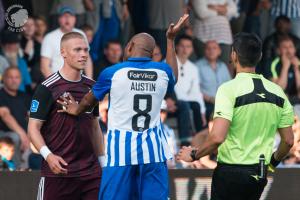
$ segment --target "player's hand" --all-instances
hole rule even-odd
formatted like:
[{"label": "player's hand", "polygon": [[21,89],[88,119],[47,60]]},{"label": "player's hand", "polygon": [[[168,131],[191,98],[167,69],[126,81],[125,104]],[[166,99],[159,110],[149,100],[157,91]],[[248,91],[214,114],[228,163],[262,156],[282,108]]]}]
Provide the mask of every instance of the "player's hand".
[{"label": "player's hand", "polygon": [[193,160],[191,156],[191,153],[193,149],[194,148],[190,147],[183,146],[180,150],[177,156],[176,157],[177,161],[181,161],[180,160],[187,162],[193,162]]},{"label": "player's hand", "polygon": [[76,102],[72,95],[69,92],[67,97],[61,96],[59,100],[57,100],[57,104],[58,102],[62,107],[62,109],[60,110],[57,111],[59,112],[63,112],[67,113],[71,115],[78,115],[77,111],[78,111],[79,106],[78,102]]},{"label": "player's hand", "polygon": [[54,174],[67,174],[67,169],[65,168],[64,167],[68,165],[61,157],[51,153],[51,154],[48,155],[46,160],[51,170]]},{"label": "player's hand", "polygon": [[184,24],[188,18],[190,16],[187,14],[185,14],[181,17],[180,18],[176,24],[172,23],[170,24],[166,34],[167,38],[167,39],[174,40],[179,31],[181,30]]}]

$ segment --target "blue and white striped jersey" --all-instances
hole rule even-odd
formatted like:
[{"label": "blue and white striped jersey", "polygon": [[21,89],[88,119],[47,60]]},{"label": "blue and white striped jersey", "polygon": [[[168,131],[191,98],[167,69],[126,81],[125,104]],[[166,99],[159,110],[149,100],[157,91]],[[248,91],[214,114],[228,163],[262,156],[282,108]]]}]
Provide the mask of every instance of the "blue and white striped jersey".
[{"label": "blue and white striped jersey", "polygon": [[284,15],[290,18],[296,18],[300,17],[300,1],[298,0],[273,0],[272,2],[271,15],[276,17],[282,15]]},{"label": "blue and white striped jersey", "polygon": [[96,83],[93,87],[92,91],[94,95],[98,100],[102,100],[107,93],[109,93],[108,121],[107,152],[106,166],[119,166],[143,164],[166,161],[172,157],[160,119],[160,106],[167,91],[172,92],[175,84],[175,80],[171,67],[165,63],[152,62],[150,58],[129,58],[128,61],[106,68],[100,75]]}]

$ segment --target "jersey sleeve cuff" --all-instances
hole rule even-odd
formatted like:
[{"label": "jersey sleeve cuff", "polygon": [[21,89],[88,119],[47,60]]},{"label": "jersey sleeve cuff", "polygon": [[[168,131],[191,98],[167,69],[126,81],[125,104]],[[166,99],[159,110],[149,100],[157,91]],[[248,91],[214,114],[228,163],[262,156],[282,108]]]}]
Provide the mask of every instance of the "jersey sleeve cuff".
[{"label": "jersey sleeve cuff", "polygon": [[231,122],[232,121],[232,117],[224,115],[225,114],[221,115],[215,114],[213,118],[215,119],[216,118],[223,118],[229,120]]}]

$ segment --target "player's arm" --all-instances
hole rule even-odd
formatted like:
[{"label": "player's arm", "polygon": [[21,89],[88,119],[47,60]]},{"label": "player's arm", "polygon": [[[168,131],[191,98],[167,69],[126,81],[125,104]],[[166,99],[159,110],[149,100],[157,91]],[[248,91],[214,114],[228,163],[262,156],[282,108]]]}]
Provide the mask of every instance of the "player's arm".
[{"label": "player's arm", "polygon": [[219,146],[221,144],[225,141],[230,124],[230,121],[226,119],[217,117],[218,118],[215,118],[213,122],[213,126],[212,130],[208,135],[204,143],[199,147],[194,148],[190,147],[184,147],[180,150],[178,155],[177,158],[179,160],[183,160],[187,162],[191,162],[195,160],[198,160],[204,156],[209,155],[215,151]]},{"label": "player's arm", "polygon": [[98,101],[94,95],[93,92],[90,91],[90,92],[86,94],[80,102],[79,104],[76,102],[72,95],[68,93],[68,96],[66,97],[60,97],[60,100],[57,100],[58,103],[61,104],[63,109],[62,110],[58,110],[58,112],[65,112],[69,114],[77,116],[78,115],[92,109],[97,105]]},{"label": "player's arm", "polygon": [[291,125],[290,127],[282,128],[278,129],[278,131],[280,135],[281,139],[278,149],[275,151],[273,155],[275,160],[281,161],[289,152],[292,147],[293,147],[294,141],[294,136]]},{"label": "player's arm", "polygon": [[51,110],[52,106],[55,102],[50,91],[43,85],[39,85],[36,90],[31,104],[30,112],[30,116],[28,124],[28,134],[29,138],[33,145],[40,153],[47,162],[52,172],[56,174],[66,174],[67,170],[61,165],[67,166],[67,163],[60,156],[53,154],[47,146],[43,137],[41,133],[41,129],[45,120],[47,119],[48,114]]},{"label": "player's arm", "polygon": [[188,14],[184,14],[179,20],[176,24],[171,23],[168,29],[166,34],[167,40],[167,46],[166,59],[166,63],[168,63],[171,67],[173,71],[176,80],[177,82],[178,74],[178,69],[176,55],[175,51],[174,42],[176,36],[183,26],[185,22],[188,18],[189,16]]},{"label": "player's arm", "polygon": [[287,98],[286,96],[281,117],[278,128],[278,131],[280,135],[281,139],[278,149],[272,154],[270,164],[270,170],[273,171],[274,169],[289,152],[292,147],[294,143],[294,135],[292,129],[292,125],[294,122],[294,118],[293,109],[290,103]]},{"label": "player's arm", "polygon": [[95,153],[102,168],[104,166],[105,158],[104,144],[103,140],[103,136],[99,123],[98,118],[95,117],[93,120],[93,130],[91,138],[91,140],[94,150]]}]

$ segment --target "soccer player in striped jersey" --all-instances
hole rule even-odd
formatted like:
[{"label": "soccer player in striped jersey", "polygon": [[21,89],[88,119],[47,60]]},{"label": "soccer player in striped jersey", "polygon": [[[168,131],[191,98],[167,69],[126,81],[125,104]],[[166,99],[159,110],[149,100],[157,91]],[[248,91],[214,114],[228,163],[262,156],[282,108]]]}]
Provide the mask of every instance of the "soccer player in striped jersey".
[{"label": "soccer player in striped jersey", "polygon": [[71,101],[63,97],[60,103],[66,108],[60,112],[66,112],[73,115],[77,115],[92,107],[107,94],[109,94],[108,127],[106,167],[103,168],[103,173],[99,198],[104,200],[131,200],[135,199],[152,200],[164,200],[168,198],[168,173],[166,161],[172,157],[160,119],[160,107],[166,92],[173,90],[177,77],[178,71],[174,46],[174,39],[188,17],[188,15],[183,15],[176,25],[171,24],[167,32],[167,54],[166,59],[167,63],[155,62],[151,61],[155,44],[155,40],[149,34],[143,33],[137,34],[130,40],[125,49],[124,62],[112,66],[105,69],[100,75],[96,83],[88,94],[84,98],[78,105],[70,95]]},{"label": "soccer player in striped jersey", "polygon": [[101,170],[98,161],[104,155],[104,151],[101,132],[98,121],[98,106],[76,117],[57,112],[62,106],[55,101],[63,94],[71,93],[77,101],[80,101],[89,90],[95,82],[80,73],[85,68],[88,57],[88,47],[83,35],[76,32],[71,32],[64,35],[61,40],[61,53],[64,59],[64,65],[60,70],[49,77],[40,85],[38,86],[33,98],[30,111],[30,117],[28,127],[28,132],[32,143],[39,151],[44,158],[41,170],[41,176],[37,200],[64,200],[68,199],[77,200],[86,200],[97,199],[101,174]]}]

